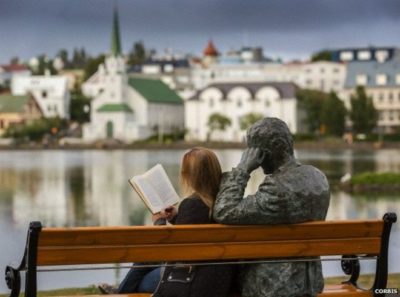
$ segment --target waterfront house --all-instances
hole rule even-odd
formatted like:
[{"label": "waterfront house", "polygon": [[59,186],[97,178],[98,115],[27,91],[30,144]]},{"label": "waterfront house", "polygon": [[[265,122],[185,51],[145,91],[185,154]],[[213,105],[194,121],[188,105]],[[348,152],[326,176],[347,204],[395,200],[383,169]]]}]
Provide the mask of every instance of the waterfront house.
[{"label": "waterfront house", "polygon": [[11,82],[11,91],[13,96],[25,96],[29,94],[32,94],[43,112],[43,116],[46,118],[58,117],[68,119],[70,115],[69,111],[70,101],[70,92],[68,88],[68,80],[66,77],[57,75],[51,75],[47,70],[45,75],[25,76],[18,76],[13,78]]},{"label": "waterfront house", "polygon": [[393,58],[382,62],[376,61],[360,61],[348,63],[347,75],[345,85],[345,102],[348,108],[350,108],[350,99],[357,86],[364,86],[366,94],[372,98],[374,105],[378,112],[378,121],[377,126],[379,131],[385,133],[395,133],[400,126],[400,51]]},{"label": "waterfront house", "polygon": [[[197,92],[194,96],[185,102],[185,127],[188,131],[186,136],[187,140],[195,140],[204,141],[208,139],[223,141],[243,141],[245,134],[245,129],[241,129],[240,123],[242,118],[247,115],[252,114],[264,117],[276,117],[281,119],[286,122],[291,132],[295,134],[305,132],[305,128],[303,124],[304,114],[298,105],[296,97],[296,84],[285,82],[236,82],[234,83],[217,83],[211,84]],[[211,132],[208,125],[208,122],[212,114],[218,114],[228,118],[231,123],[224,131],[215,131]]]},{"label": "waterfront house", "polygon": [[10,86],[11,82],[14,77],[23,76],[30,76],[31,72],[27,66],[20,64],[10,64],[8,65],[0,65],[0,87],[4,87],[8,88]]},{"label": "waterfront house", "polygon": [[31,94],[20,96],[13,96],[10,94],[0,94],[0,135],[4,134],[8,127],[21,124],[28,123],[34,120],[39,119],[44,115],[39,105]]}]

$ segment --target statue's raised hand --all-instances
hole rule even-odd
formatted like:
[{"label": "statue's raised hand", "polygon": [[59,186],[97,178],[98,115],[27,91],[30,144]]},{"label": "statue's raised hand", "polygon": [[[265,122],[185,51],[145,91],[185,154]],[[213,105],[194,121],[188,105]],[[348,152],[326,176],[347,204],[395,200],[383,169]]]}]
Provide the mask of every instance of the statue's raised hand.
[{"label": "statue's raised hand", "polygon": [[259,148],[247,148],[242,155],[241,160],[238,165],[238,169],[239,168],[243,169],[249,173],[250,173],[259,167],[262,163],[265,155],[264,151]]}]

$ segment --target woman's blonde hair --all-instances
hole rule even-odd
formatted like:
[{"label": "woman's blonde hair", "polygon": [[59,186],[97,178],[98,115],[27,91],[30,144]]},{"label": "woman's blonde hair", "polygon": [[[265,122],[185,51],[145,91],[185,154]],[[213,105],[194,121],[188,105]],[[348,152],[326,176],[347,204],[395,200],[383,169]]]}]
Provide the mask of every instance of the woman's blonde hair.
[{"label": "woman's blonde hair", "polygon": [[189,151],[183,156],[180,175],[180,183],[185,195],[189,195],[196,193],[210,209],[210,215],[214,204],[216,196],[219,190],[222,172],[219,161],[215,153],[208,149],[200,147],[195,147]]}]

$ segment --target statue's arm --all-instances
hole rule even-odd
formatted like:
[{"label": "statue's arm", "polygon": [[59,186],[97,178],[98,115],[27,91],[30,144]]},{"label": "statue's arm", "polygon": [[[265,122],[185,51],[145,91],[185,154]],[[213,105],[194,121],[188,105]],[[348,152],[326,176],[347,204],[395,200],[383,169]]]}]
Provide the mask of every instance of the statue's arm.
[{"label": "statue's arm", "polygon": [[250,176],[246,171],[239,168],[234,168],[231,172],[225,173],[222,179],[219,192],[215,202],[213,215],[215,220],[220,223],[227,224],[277,224],[276,220],[282,216],[283,204],[285,203],[284,199],[278,197],[279,189],[273,180],[267,178],[260,186],[256,194],[244,197],[245,189]]}]

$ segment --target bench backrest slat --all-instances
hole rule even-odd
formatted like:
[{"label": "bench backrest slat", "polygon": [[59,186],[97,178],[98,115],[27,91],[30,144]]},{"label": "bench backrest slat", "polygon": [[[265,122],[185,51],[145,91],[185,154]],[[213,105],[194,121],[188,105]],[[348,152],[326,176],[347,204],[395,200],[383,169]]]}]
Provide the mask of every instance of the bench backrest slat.
[{"label": "bench backrest slat", "polygon": [[214,224],[210,225],[151,226],[125,227],[48,228],[44,228],[40,234],[38,250],[38,265],[60,265],[114,263],[151,261],[178,261],[215,260],[269,258],[283,258],[326,255],[359,254],[379,254],[383,227],[383,221],[379,220],[367,221],[339,221],[317,222],[279,226],[230,226]]},{"label": "bench backrest slat", "polygon": [[232,226],[215,224],[207,225],[150,226],[120,227],[89,227],[67,228],[43,228],[39,240],[39,246],[90,245],[120,245],[133,244],[180,243],[211,242],[244,241],[243,242],[264,240],[329,239],[354,237],[377,237],[381,236],[383,228],[383,221],[338,221],[316,222],[289,225],[261,226],[254,225],[250,226]]},{"label": "bench backrest slat", "polygon": [[224,260],[229,260],[263,258],[282,258],[330,255],[357,254],[371,254],[375,255],[379,254],[380,246],[380,237],[363,239],[361,238],[354,238],[335,240],[268,241],[264,242],[232,243],[168,244],[146,245],[114,246],[100,246],[93,248],[75,246],[71,247],[40,248],[38,252],[38,265],[52,265],[65,264],[63,265],[139,262],[168,261]]}]

